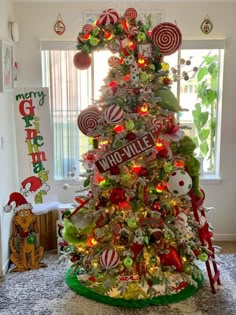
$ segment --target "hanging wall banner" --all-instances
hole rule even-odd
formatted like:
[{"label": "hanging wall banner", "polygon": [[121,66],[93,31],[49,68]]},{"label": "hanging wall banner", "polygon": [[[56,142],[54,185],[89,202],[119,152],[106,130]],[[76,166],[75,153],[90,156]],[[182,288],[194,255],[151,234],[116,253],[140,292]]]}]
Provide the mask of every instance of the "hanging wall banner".
[{"label": "hanging wall banner", "polygon": [[50,195],[53,177],[52,150],[52,141],[50,125],[49,104],[49,97],[48,88],[19,88],[15,90],[15,117],[17,149],[20,186],[20,190],[21,194],[30,199],[35,203],[43,203],[46,198]]}]

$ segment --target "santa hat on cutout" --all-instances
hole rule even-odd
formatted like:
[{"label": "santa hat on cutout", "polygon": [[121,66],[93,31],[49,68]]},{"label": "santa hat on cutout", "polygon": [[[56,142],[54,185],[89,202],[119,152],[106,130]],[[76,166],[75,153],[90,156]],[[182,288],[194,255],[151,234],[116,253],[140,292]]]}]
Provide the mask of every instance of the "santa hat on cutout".
[{"label": "santa hat on cutout", "polygon": [[30,176],[21,182],[21,187],[22,185],[21,192],[25,195],[28,191],[28,193],[31,192],[33,193],[38,191],[41,190],[42,185],[42,181],[38,177],[34,176]]},{"label": "santa hat on cutout", "polygon": [[9,200],[6,206],[4,206],[3,210],[6,212],[11,212],[9,211],[14,210],[14,212],[16,212],[22,209],[32,209],[32,205],[29,203],[27,201],[21,194],[17,192],[14,192],[10,195]]}]

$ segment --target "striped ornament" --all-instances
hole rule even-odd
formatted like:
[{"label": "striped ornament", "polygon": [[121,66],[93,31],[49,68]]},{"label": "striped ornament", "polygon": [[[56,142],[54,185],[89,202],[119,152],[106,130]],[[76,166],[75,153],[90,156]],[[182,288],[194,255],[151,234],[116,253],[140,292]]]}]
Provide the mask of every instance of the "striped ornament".
[{"label": "striped ornament", "polygon": [[119,17],[118,13],[113,9],[110,8],[106,10],[103,10],[101,15],[99,17],[99,24],[106,25],[113,24],[117,22]]},{"label": "striped ornament", "polygon": [[116,124],[120,122],[124,117],[124,113],[123,111],[118,105],[114,104],[110,106],[104,111],[104,117],[107,123],[110,124]]},{"label": "striped ornament", "polygon": [[118,254],[115,250],[111,249],[104,250],[100,257],[100,262],[103,267],[107,270],[114,268],[118,265],[120,259]]}]

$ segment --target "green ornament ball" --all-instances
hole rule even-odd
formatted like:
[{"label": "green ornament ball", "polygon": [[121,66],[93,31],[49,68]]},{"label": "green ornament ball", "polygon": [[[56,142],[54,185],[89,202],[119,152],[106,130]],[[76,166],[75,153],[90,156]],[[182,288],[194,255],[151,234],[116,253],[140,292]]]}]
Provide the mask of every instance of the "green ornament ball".
[{"label": "green ornament ball", "polygon": [[127,223],[130,228],[133,229],[137,228],[137,221],[133,218],[129,219],[128,219]]},{"label": "green ornament ball", "polygon": [[199,260],[203,262],[206,262],[208,259],[208,255],[205,253],[201,253],[198,257]]},{"label": "green ornament ball", "polygon": [[143,32],[139,32],[138,35],[138,41],[145,41],[146,39],[146,34]]},{"label": "green ornament ball", "polygon": [[141,82],[142,81],[144,82],[148,80],[148,74],[146,72],[142,72],[140,75]]},{"label": "green ornament ball", "polygon": [[129,131],[134,129],[135,125],[134,121],[131,120],[126,122],[126,127]]},{"label": "green ornament ball", "polygon": [[124,260],[124,266],[128,268],[132,267],[133,263],[133,259],[130,257],[126,257]]},{"label": "green ornament ball", "polygon": [[35,239],[33,235],[29,235],[27,239],[27,243],[30,244],[34,244],[35,243]]},{"label": "green ornament ball", "polygon": [[100,40],[98,38],[94,37],[90,37],[90,41],[89,39],[91,45],[93,46],[97,46]]}]

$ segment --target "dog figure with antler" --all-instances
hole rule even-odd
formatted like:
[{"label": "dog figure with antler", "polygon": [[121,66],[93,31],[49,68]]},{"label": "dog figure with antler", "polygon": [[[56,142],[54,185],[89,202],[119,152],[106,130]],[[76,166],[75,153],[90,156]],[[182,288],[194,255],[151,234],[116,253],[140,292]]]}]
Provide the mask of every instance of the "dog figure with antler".
[{"label": "dog figure with antler", "polygon": [[9,212],[14,209],[15,214],[13,220],[13,229],[12,236],[9,242],[10,252],[11,250],[10,260],[14,263],[16,267],[9,272],[19,272],[26,271],[32,269],[36,269],[48,266],[41,261],[44,254],[44,249],[42,245],[36,248],[35,243],[35,238],[34,233],[38,233],[38,228],[36,215],[31,211],[32,205],[28,203],[24,196],[17,192],[15,192],[10,195],[9,200],[7,204],[4,208],[4,212]]}]

